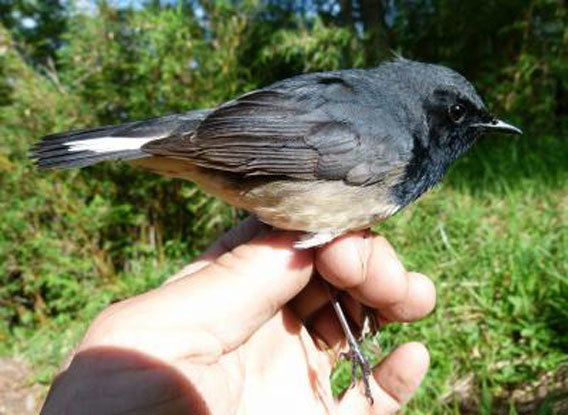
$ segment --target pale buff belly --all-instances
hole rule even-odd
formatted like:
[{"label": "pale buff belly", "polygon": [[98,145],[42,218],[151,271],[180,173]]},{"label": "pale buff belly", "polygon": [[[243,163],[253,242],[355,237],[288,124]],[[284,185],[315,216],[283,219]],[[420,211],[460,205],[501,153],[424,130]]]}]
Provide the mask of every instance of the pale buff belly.
[{"label": "pale buff belly", "polygon": [[332,232],[339,234],[351,230],[363,229],[383,220],[395,213],[400,208],[390,200],[386,191],[378,185],[362,187],[348,185],[341,181],[313,181],[272,179],[268,181],[264,178],[244,178],[221,172],[197,167],[186,161],[159,157],[134,160],[132,163],[163,175],[180,178],[195,182],[208,193],[220,198],[235,206],[246,210],[256,215],[261,221],[281,229],[302,231],[311,233]]}]

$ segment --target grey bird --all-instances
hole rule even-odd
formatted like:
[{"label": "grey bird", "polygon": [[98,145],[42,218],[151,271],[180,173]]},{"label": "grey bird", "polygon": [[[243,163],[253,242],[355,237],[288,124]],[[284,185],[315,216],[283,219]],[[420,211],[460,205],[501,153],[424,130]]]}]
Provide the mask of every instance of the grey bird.
[{"label": "grey bird", "polygon": [[[522,134],[521,130],[497,118],[489,112],[471,84],[463,76],[445,67],[397,58],[372,69],[354,69],[300,75],[243,95],[216,108],[164,116],[120,125],[68,132],[44,137],[32,151],[32,157],[40,168],[67,168],[88,166],[104,160],[122,159],[160,174],[194,181],[209,193],[250,212],[266,223],[278,228],[306,232],[297,244],[297,248],[309,248],[324,244],[349,231],[368,228],[398,212],[440,181],[451,164],[467,151],[483,132]],[[352,357],[362,369],[367,396],[371,399],[367,378],[370,372],[334,295],[332,299],[350,345]]]}]

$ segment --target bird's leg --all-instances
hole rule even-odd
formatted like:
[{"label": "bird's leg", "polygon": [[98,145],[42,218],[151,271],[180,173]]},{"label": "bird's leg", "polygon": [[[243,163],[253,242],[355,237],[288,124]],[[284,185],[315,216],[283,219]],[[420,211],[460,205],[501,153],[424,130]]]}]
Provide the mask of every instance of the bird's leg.
[{"label": "bird's leg", "polygon": [[346,317],[340,304],[336,289],[327,283],[330,300],[346,338],[350,350],[345,354],[351,362],[351,388],[356,384],[356,370],[358,366],[361,370],[361,376],[365,391],[365,395],[373,405],[374,400],[371,393],[369,381],[371,374],[369,363],[364,356],[356,339],[352,332]]}]

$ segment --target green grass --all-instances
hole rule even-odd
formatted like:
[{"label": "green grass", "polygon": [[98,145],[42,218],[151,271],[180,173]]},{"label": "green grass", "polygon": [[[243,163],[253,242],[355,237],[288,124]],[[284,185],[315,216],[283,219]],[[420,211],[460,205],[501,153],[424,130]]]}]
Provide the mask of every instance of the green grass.
[{"label": "green grass", "polygon": [[[566,137],[523,137],[516,139],[488,136],[464,159],[455,166],[445,182],[415,205],[376,229],[390,240],[401,256],[407,268],[425,273],[434,278],[438,291],[438,305],[432,315],[419,323],[388,326],[379,337],[385,353],[408,340],[421,340],[427,345],[432,355],[432,368],[418,394],[404,413],[421,414],[518,414],[523,413],[526,401],[521,392],[542,384],[544,378],[561,375],[563,365],[568,364],[568,234],[568,154]],[[179,258],[157,272],[152,261],[140,262],[138,272],[123,273],[114,285],[95,287],[92,298],[78,319],[48,322],[40,331],[16,333],[5,353],[16,353],[26,355],[37,369],[38,381],[48,382],[55,369],[97,311],[115,299],[141,292],[157,284],[179,264]],[[544,392],[544,398],[534,402],[533,414],[553,414],[558,400],[567,398],[551,386]],[[334,385],[338,390],[348,382],[348,369],[343,367],[334,374]]]}]

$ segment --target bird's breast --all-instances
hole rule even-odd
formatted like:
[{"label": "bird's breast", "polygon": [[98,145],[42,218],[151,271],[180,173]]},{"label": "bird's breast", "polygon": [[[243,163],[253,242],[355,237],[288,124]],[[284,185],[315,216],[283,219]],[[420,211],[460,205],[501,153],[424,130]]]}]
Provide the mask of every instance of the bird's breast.
[{"label": "bird's breast", "polygon": [[382,182],[367,186],[355,186],[347,184],[341,180],[300,180],[276,176],[259,176],[245,177],[231,173],[198,167],[188,161],[160,157],[137,160],[133,163],[163,175],[181,178],[195,182],[207,192],[226,201],[236,207],[244,209],[256,215],[261,221],[281,229],[318,233],[324,231],[333,231],[341,233],[351,230],[364,229],[387,218],[401,208],[390,196],[388,189],[396,178],[394,174]]},{"label": "bird's breast", "polygon": [[282,229],[297,230],[313,233],[325,231],[333,231],[341,233],[351,230],[367,228],[373,224],[382,221],[397,211],[398,207],[387,198],[387,191],[378,185],[365,187],[359,187],[348,185],[341,181],[319,181],[275,180],[260,184],[252,188],[243,194],[243,198],[251,211],[255,213],[262,221]]}]

